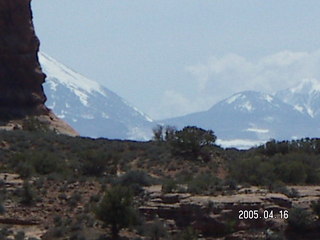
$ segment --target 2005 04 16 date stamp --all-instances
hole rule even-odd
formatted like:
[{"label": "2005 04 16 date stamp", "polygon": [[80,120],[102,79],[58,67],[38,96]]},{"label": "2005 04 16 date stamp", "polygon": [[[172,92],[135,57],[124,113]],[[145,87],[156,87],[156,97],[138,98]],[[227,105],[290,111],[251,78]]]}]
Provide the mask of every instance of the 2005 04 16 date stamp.
[{"label": "2005 04 16 date stamp", "polygon": [[281,210],[277,211],[271,210],[265,210],[261,211],[257,210],[239,210],[239,214],[238,216],[239,220],[245,220],[268,219],[288,219],[289,215],[289,211],[287,210]]}]

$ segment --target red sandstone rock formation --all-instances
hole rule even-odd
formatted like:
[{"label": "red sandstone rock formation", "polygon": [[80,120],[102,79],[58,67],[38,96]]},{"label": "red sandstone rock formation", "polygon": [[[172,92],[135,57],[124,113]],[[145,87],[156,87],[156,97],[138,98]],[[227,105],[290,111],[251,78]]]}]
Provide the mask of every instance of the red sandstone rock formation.
[{"label": "red sandstone rock formation", "polygon": [[5,120],[10,122],[5,126],[0,127],[0,129],[13,130],[11,129],[21,128],[24,120],[31,116],[35,116],[40,121],[56,132],[74,136],[79,134],[67,124],[55,116],[45,105],[46,97],[44,93],[42,85],[45,80],[45,75],[42,71],[38,59],[39,41],[35,34],[34,27],[32,21],[32,14],[30,4],[31,0],[1,0],[0,3],[0,120]]},{"label": "red sandstone rock formation", "polygon": [[38,60],[37,54],[39,49],[39,41],[35,34],[32,19],[32,14],[30,4],[30,0],[1,0],[0,3],[0,114],[1,118],[9,118],[22,117],[28,115],[35,115],[46,114],[50,111],[44,105],[46,98],[43,91],[42,84],[45,78],[45,74],[41,70]]}]

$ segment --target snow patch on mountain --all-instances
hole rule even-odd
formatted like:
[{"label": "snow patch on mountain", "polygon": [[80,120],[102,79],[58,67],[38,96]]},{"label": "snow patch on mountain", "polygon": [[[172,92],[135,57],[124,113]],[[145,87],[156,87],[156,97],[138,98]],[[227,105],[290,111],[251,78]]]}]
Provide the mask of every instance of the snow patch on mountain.
[{"label": "snow patch on mountain", "polygon": [[51,57],[46,54],[42,52],[40,52],[38,56],[39,56],[39,60],[44,71],[47,75],[48,76],[53,76],[61,83],[68,86],[70,89],[75,90],[83,90],[89,93],[91,93],[94,91],[98,92],[103,95],[105,94],[100,85],[96,82],[87,78],[76,72],[67,67]]},{"label": "snow patch on mountain", "polygon": [[251,112],[255,109],[254,108],[250,102],[248,101],[242,104],[237,106],[237,108],[241,109],[242,110],[247,110],[245,111]]},{"label": "snow patch on mountain", "polygon": [[264,96],[264,100],[265,100],[270,103],[273,101],[273,97],[271,95],[267,94]]},{"label": "snow patch on mountain", "polygon": [[236,94],[232,96],[225,101],[229,104],[230,104],[234,102],[243,95],[239,94]]},{"label": "snow patch on mountain", "polygon": [[296,93],[297,93],[302,94],[300,93],[307,94],[312,94],[312,92],[319,92],[320,90],[320,82],[317,80],[313,78],[308,78],[304,79],[296,86],[289,89],[291,93],[295,94]]},{"label": "snow patch on mountain", "polygon": [[39,59],[43,70],[47,76],[45,84],[43,86],[48,99],[46,104],[61,118],[68,122],[72,126],[83,136],[96,137],[104,137],[118,139],[146,140],[151,138],[152,134],[153,120],[113,92],[94,81],[87,78],[75,72],[44,53],[39,53]]},{"label": "snow patch on mountain", "polygon": [[88,102],[89,94],[93,92],[97,92],[105,96],[105,92],[102,89],[100,85],[96,82],[84,77],[78,73],[73,71],[65,66],[46,54],[40,51],[39,56],[39,61],[41,62],[43,70],[47,75],[49,77],[54,78],[49,81],[50,87],[55,92],[59,83],[64,85],[74,92],[79,98],[81,102],[84,106],[88,106]]},{"label": "snow patch on mountain", "polygon": [[293,87],[283,90],[276,92],[276,96],[285,102],[285,103],[290,104],[297,110],[302,113],[308,114],[310,117],[315,118],[320,117],[320,81],[315,79],[303,79],[299,84]]},{"label": "snow patch on mountain", "polygon": [[304,108],[302,106],[298,105],[294,105],[294,108],[298,111],[302,113],[303,113]]}]

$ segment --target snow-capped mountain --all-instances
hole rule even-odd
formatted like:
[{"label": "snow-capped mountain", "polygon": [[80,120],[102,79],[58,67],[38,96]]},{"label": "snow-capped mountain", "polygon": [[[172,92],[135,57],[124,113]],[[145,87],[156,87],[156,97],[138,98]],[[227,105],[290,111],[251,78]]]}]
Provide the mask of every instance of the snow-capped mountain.
[{"label": "snow-capped mountain", "polygon": [[123,99],[111,91],[94,81],[84,77],[80,74],[73,71],[44,53],[39,53],[39,59],[43,70],[47,76],[44,88],[46,95],[48,99],[46,105],[54,111],[56,115],[63,119],[78,131],[82,136],[99,137],[105,137],[115,139],[126,139],[145,140],[150,139],[153,122],[150,118],[129,104]]},{"label": "snow-capped mountain", "polygon": [[292,105],[299,111],[308,115],[313,118],[317,118],[320,117],[320,82],[315,79],[305,79],[299,83],[297,86],[276,92],[276,96],[281,99],[285,102]]},{"label": "snow-capped mountain", "polygon": [[233,146],[243,148],[262,143],[272,138],[279,139],[287,139],[316,136],[316,133],[320,131],[314,128],[314,121],[308,115],[301,112],[291,105],[284,102],[278,98],[269,94],[252,91],[246,91],[235,94],[230,97],[219,102],[207,111],[191,114],[181,117],[165,120],[166,124],[174,125],[178,127],[182,127],[188,125],[193,125],[207,129],[211,129],[215,132],[219,139],[220,144],[224,146]]},{"label": "snow-capped mountain", "polygon": [[[193,125],[207,129],[212,129],[218,137],[218,143],[225,147],[247,148],[251,146],[261,144],[273,138],[278,140],[307,137],[320,137],[320,125],[318,121],[320,117],[320,82],[310,79],[301,82],[298,86],[277,92],[275,96],[255,91],[246,91],[235,94],[219,102],[207,111],[195,113],[184,116],[161,121],[165,124],[173,125],[179,128],[189,125]],[[45,92],[48,99],[47,104],[58,116],[66,121],[84,136],[123,139],[148,140],[152,135],[152,128],[156,123],[111,91],[97,83],[71,70],[57,61],[43,53],[39,53],[39,57],[43,70],[48,75],[44,86]]]}]

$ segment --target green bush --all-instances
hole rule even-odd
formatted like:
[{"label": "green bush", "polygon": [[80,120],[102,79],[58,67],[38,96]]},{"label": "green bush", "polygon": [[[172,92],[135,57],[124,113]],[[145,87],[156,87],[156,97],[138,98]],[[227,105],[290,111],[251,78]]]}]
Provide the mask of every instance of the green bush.
[{"label": "green bush", "polygon": [[187,227],[187,228],[183,230],[175,236],[174,237],[173,239],[176,240],[198,240],[198,232],[191,227]]},{"label": "green bush", "polygon": [[22,129],[26,131],[33,131],[46,132],[50,132],[49,125],[48,125],[42,122],[38,119],[35,117],[28,117],[28,118],[24,120],[22,125]]},{"label": "green bush", "polygon": [[69,200],[68,198],[68,205],[73,208],[77,206],[80,201],[82,197],[80,193],[78,192],[74,192],[71,196]]},{"label": "green bush", "polygon": [[150,224],[148,224],[145,226],[146,230],[146,235],[152,240],[160,240],[158,239],[166,238],[168,235],[167,231],[163,223],[157,219],[155,221]]},{"label": "green bush", "polygon": [[170,179],[167,180],[166,179],[162,185],[162,189],[161,189],[163,193],[171,193],[177,190],[178,188],[177,184],[174,180]]},{"label": "green bush", "polygon": [[115,180],[115,184],[128,187],[131,188],[135,195],[141,192],[142,192],[142,187],[145,186],[149,186],[154,183],[154,181],[146,172],[138,170],[132,170],[134,171],[129,171],[120,177]]},{"label": "green bush", "polygon": [[37,173],[42,175],[46,175],[55,172],[61,172],[65,171],[65,163],[59,156],[52,152],[42,150],[40,151],[27,151],[15,154],[11,159],[10,163],[14,168],[23,178],[27,178],[33,175],[33,173]]},{"label": "green bush", "polygon": [[0,239],[4,239],[6,240],[8,236],[13,234],[13,231],[7,227],[1,227],[0,230]]},{"label": "green bush", "polygon": [[189,182],[187,187],[187,191],[194,194],[215,194],[218,189],[216,188],[220,188],[221,181],[216,177],[210,174],[202,174],[197,176]]},{"label": "green bush", "polygon": [[320,199],[317,201],[312,202],[311,207],[313,211],[318,217],[320,220]]},{"label": "green bush", "polygon": [[36,195],[34,190],[31,186],[28,181],[24,181],[23,186],[21,190],[21,203],[25,205],[31,205],[35,202],[36,198]]},{"label": "green bush", "polygon": [[115,186],[107,191],[101,202],[95,211],[97,218],[102,221],[106,224],[111,226],[111,231],[113,239],[118,239],[119,235],[119,231],[123,228],[128,227],[132,225],[137,222],[137,215],[136,211],[133,206],[133,196],[131,192],[128,188],[120,186]]},{"label": "green bush", "polygon": [[105,153],[101,151],[87,150],[88,151],[81,152],[79,155],[80,161],[82,161],[83,162],[81,168],[81,170],[84,175],[95,176],[101,176],[110,166],[109,161],[111,157]]},{"label": "green bush", "polygon": [[22,231],[20,231],[16,233],[14,237],[14,240],[24,240],[25,238],[25,233]]},{"label": "green bush", "polygon": [[37,173],[44,175],[49,174],[58,170],[58,166],[59,160],[57,156],[53,154],[49,153],[36,153],[38,154],[34,154],[31,160],[35,169]]},{"label": "green bush", "polygon": [[[209,150],[208,147],[213,146],[216,140],[216,136],[214,134],[212,130],[206,130],[192,126],[188,126],[179,131],[176,131],[174,137],[170,142],[172,149],[172,154],[176,156],[181,156],[187,158],[193,159],[197,159],[202,155],[207,155]],[[207,156],[204,158],[207,159]]]},{"label": "green bush", "polygon": [[302,232],[306,231],[310,226],[312,222],[312,217],[311,213],[306,210],[302,208],[293,208],[289,211],[288,226],[295,231]]},{"label": "green bush", "polygon": [[5,207],[4,207],[2,199],[0,199],[0,215],[4,214],[5,212]]}]

